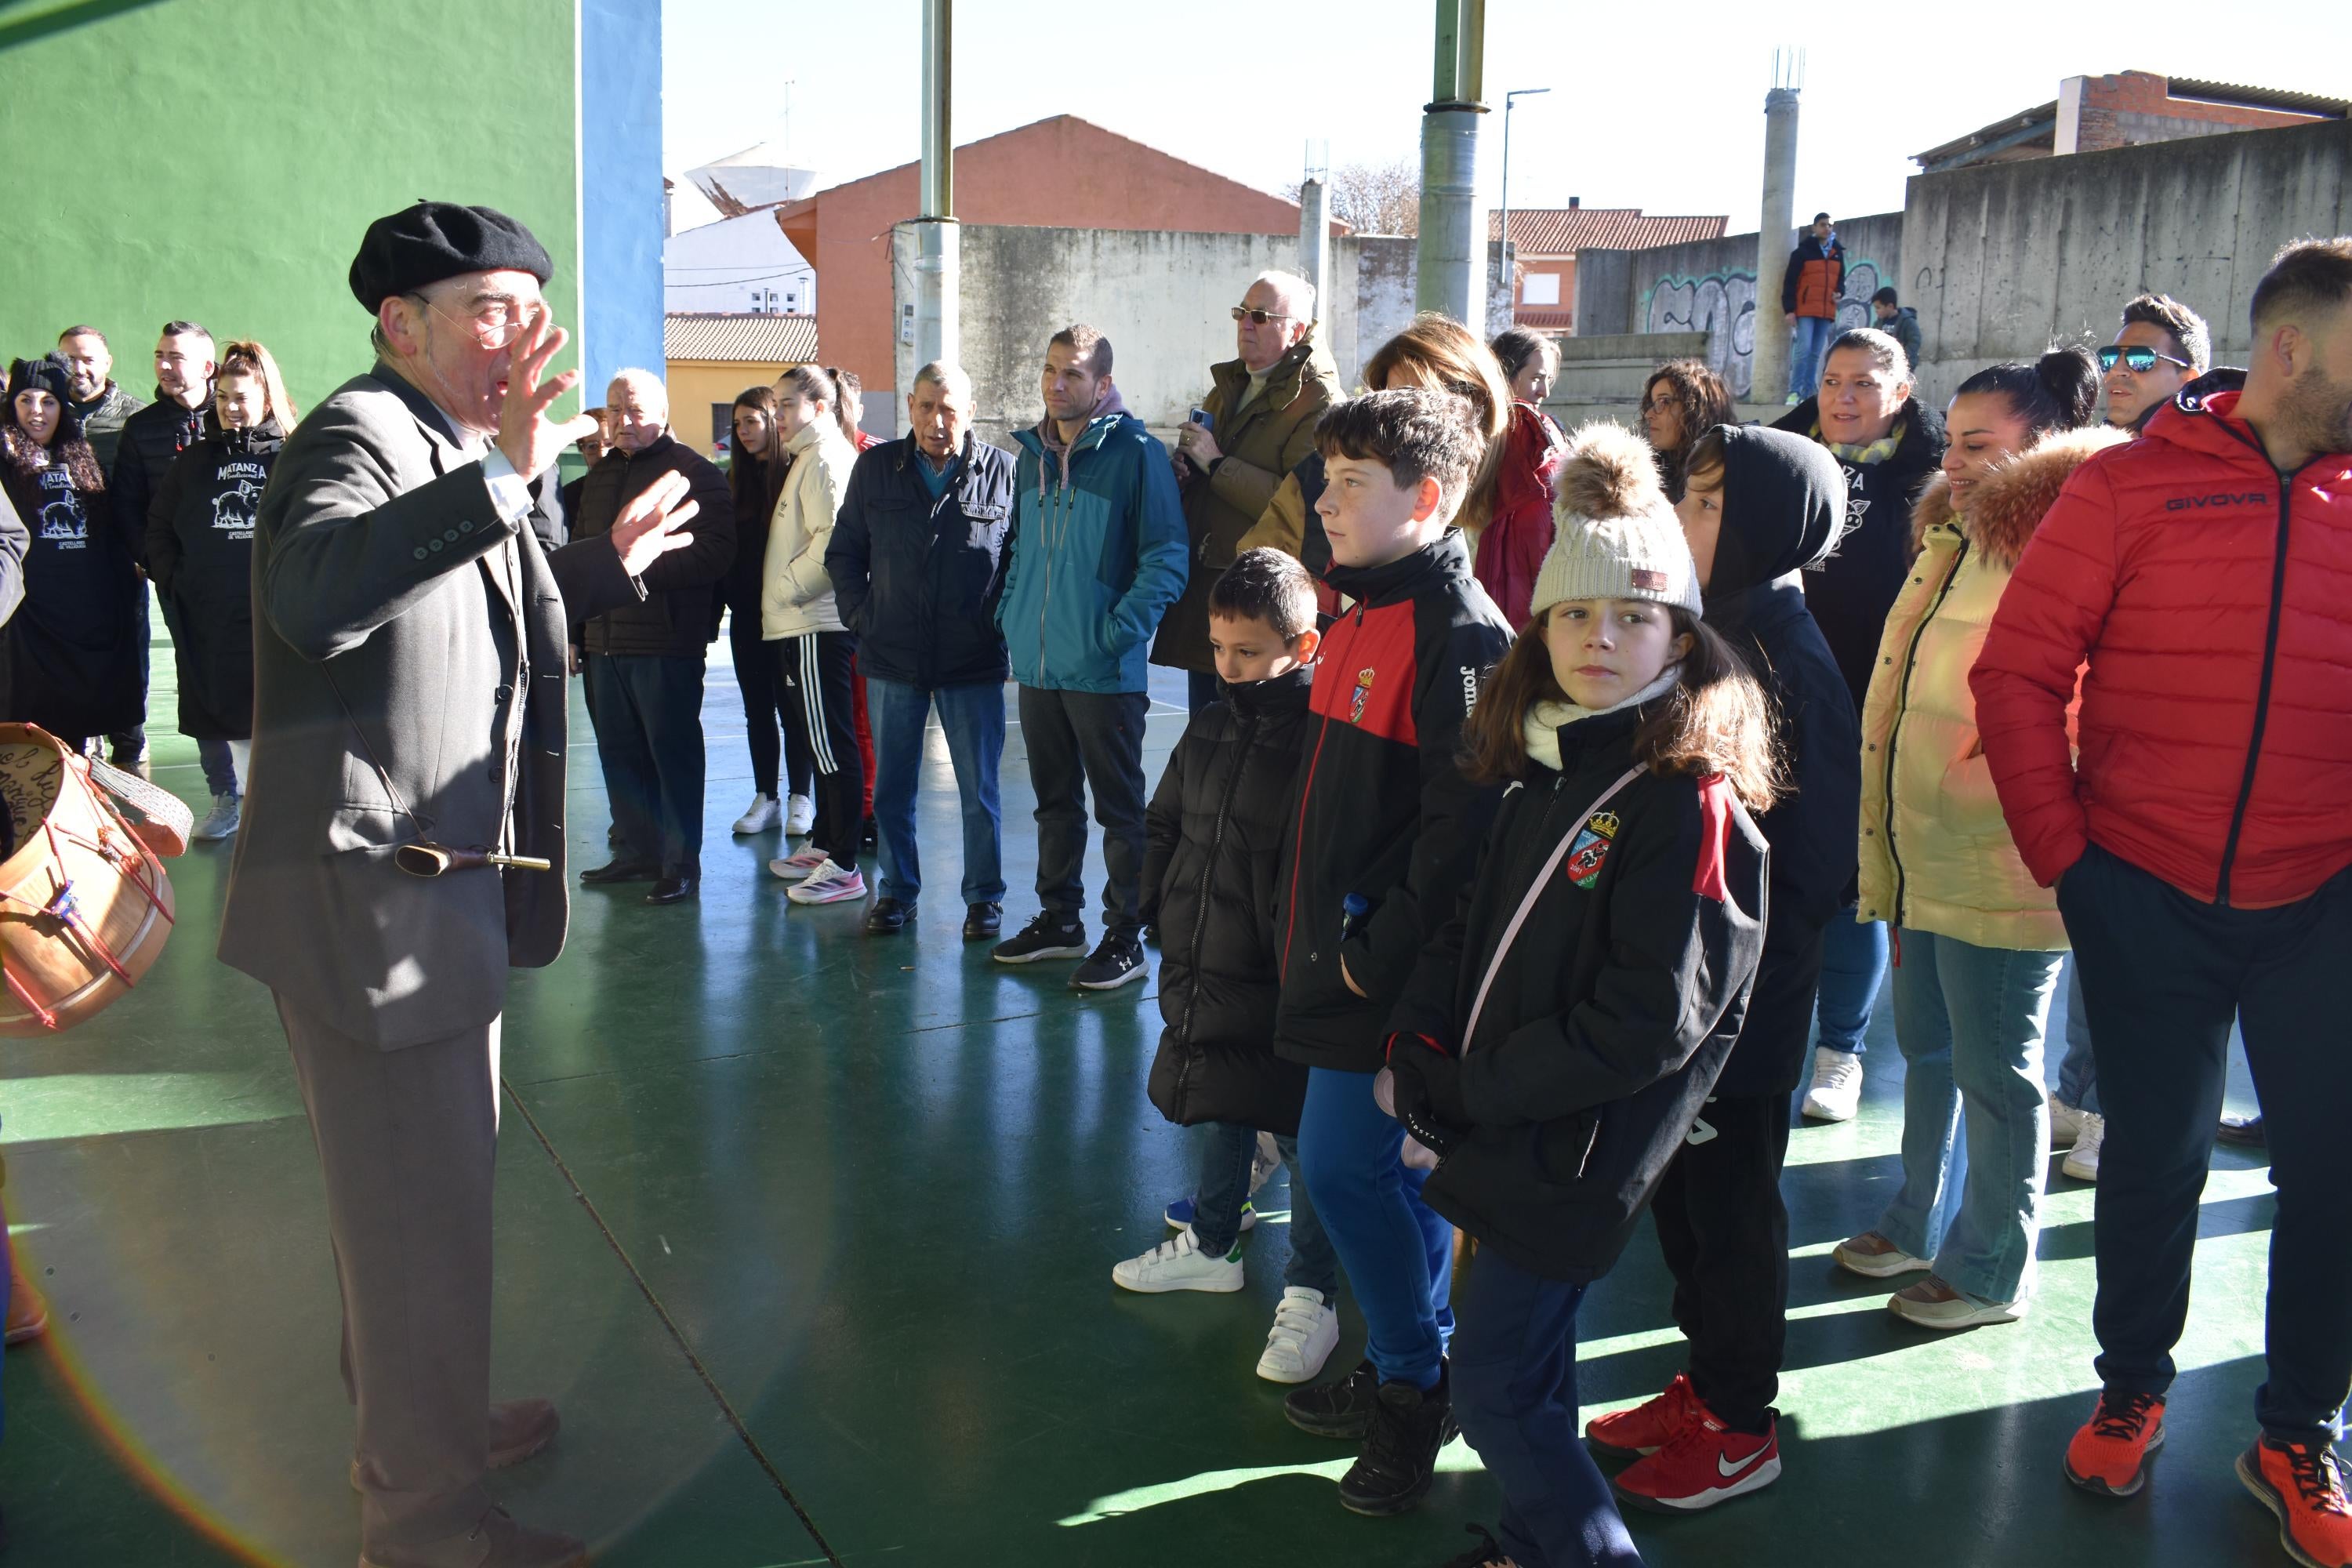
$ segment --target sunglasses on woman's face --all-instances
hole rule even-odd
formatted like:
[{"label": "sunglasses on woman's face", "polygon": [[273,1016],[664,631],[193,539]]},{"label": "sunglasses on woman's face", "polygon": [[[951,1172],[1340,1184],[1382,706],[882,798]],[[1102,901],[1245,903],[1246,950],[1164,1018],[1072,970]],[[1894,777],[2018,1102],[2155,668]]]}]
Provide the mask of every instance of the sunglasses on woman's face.
[{"label": "sunglasses on woman's face", "polygon": [[2145,346],[2109,345],[2099,349],[2095,353],[2102,373],[2112,372],[2119,361],[2133,372],[2144,374],[2153,371],[2159,361],[2187,370],[2194,368],[2188,362]]}]

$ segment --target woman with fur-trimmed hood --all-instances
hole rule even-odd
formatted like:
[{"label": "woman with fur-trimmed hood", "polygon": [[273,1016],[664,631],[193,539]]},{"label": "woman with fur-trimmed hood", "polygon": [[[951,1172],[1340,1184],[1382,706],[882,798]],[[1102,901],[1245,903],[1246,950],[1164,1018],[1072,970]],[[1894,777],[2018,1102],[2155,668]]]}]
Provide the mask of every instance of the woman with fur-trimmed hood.
[{"label": "woman with fur-trimmed hood", "polygon": [[[2100,384],[2091,356],[2075,348],[2046,354],[2037,365],[1997,364],[1963,382],[1949,408],[1950,447],[1914,512],[1918,555],[1889,617],[1865,706],[1859,918],[1894,922],[1903,955],[1893,983],[1897,1040],[1906,1061],[1903,1184],[1875,1228],[1843,1243],[1832,1254],[1843,1268],[1874,1279],[1925,1274],[1889,1300],[1892,1311],[1926,1328],[1950,1329],[2016,1321],[2028,1308],[2050,1131],[2043,1089],[2043,1039],[2068,939],[2052,892],[2038,886],[2015,847],[1983,752],[1969,678],[2019,558],[2066,481],[2080,465],[2127,439],[2124,432],[2090,428]],[[1965,1150],[1955,1146],[1955,1126],[1965,1120]]]}]

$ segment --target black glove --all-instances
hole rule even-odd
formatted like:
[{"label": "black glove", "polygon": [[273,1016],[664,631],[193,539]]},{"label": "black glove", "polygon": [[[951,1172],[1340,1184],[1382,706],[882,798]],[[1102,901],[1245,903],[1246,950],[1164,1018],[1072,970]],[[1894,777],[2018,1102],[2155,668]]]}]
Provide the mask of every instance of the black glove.
[{"label": "black glove", "polygon": [[1391,1096],[1398,1119],[1416,1140],[1442,1157],[1454,1150],[1471,1121],[1461,1100],[1456,1060],[1412,1041],[1392,1052],[1390,1064],[1392,1075]]}]

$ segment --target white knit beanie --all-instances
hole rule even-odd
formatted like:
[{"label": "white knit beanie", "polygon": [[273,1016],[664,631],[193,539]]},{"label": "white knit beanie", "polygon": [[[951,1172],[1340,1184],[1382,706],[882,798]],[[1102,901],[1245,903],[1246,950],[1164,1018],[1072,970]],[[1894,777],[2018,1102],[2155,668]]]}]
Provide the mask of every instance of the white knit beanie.
[{"label": "white knit beanie", "polygon": [[1565,601],[1612,599],[1647,600],[1681,606],[1697,616],[1703,608],[1696,568],[1677,517],[1663,492],[1648,446],[1622,426],[1606,422],[1585,426],[1570,437],[1556,479],[1556,537],[1539,569],[1530,603],[1531,618]]}]

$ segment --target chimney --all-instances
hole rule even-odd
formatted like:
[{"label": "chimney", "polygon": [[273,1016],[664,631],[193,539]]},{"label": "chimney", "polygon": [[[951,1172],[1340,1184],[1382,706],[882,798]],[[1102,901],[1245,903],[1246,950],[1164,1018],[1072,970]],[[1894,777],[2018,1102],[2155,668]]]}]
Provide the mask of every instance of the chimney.
[{"label": "chimney", "polygon": [[1580,205],[1580,198],[1573,195],[1569,198],[1568,205],[1570,210],[1577,210]]}]

